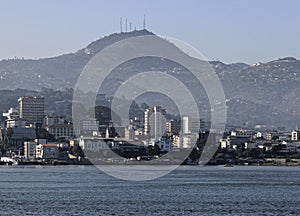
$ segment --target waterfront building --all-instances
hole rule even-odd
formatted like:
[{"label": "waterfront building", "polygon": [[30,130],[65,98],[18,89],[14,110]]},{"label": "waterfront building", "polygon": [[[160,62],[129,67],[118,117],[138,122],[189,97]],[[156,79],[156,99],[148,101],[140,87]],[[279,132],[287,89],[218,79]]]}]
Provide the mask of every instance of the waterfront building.
[{"label": "waterfront building", "polygon": [[37,144],[35,141],[24,141],[24,155],[25,159],[30,160],[31,160],[35,159],[36,153],[35,155],[35,151]]},{"label": "waterfront building", "polygon": [[36,159],[43,159],[47,160],[52,159],[58,159],[59,157],[59,149],[57,144],[53,144],[49,143],[47,144],[42,144],[36,145],[35,152]]},{"label": "waterfront building", "polygon": [[151,146],[158,145],[158,147],[159,147],[161,151],[167,151],[167,152],[171,151],[172,147],[172,143],[171,140],[170,140],[166,138],[161,138],[157,140],[156,139],[152,139],[147,142],[148,147],[150,144]]}]

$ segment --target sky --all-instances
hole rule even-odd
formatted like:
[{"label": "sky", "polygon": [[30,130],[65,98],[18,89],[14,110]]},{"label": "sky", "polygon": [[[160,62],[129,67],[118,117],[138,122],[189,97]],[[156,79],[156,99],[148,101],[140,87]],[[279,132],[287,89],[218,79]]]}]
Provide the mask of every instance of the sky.
[{"label": "sky", "polygon": [[226,63],[243,62],[251,64],[261,62],[265,62],[284,57],[291,56],[300,59],[300,1],[296,0],[184,0],[80,0],[26,0],[22,1],[14,0],[0,0],[0,59],[5,59],[17,57],[32,58],[39,58],[50,57],[77,51],[86,46],[91,42],[109,34],[120,31],[120,17],[132,23],[133,28],[141,29],[143,24],[143,17],[146,16],[146,28],[156,34],[176,38],[190,44],[210,60],[219,60]]}]

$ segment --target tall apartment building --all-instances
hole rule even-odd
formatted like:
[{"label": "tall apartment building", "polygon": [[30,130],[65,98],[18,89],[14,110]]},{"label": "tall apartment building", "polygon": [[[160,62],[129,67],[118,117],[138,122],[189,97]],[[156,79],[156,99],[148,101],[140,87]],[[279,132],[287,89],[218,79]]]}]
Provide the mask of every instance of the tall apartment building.
[{"label": "tall apartment building", "polygon": [[147,108],[144,114],[144,133],[145,135],[149,135],[154,138],[159,138],[165,133],[166,127],[166,120],[165,116],[166,114],[166,110],[163,108],[159,106],[155,106],[152,108]]},{"label": "tall apartment building", "polygon": [[182,134],[195,133],[199,133],[200,129],[200,121],[196,119],[193,119],[192,117],[185,115],[183,116],[182,117]]},{"label": "tall apartment building", "polygon": [[26,97],[21,97],[18,99],[19,105],[19,114],[22,119],[26,120],[27,124],[43,123],[44,113],[44,98],[42,97],[24,96]]},{"label": "tall apartment building", "polygon": [[166,128],[168,133],[179,134],[181,130],[181,120],[175,120],[177,119],[169,121],[166,124]]}]

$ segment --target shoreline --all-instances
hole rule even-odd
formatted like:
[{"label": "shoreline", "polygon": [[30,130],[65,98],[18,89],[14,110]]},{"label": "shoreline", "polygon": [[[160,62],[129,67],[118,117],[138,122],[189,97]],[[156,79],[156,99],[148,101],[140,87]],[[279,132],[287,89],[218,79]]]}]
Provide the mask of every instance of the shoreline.
[{"label": "shoreline", "polygon": [[199,164],[186,164],[166,163],[162,163],[158,161],[153,161],[152,163],[148,163],[137,161],[132,162],[128,163],[125,162],[123,163],[90,163],[85,162],[83,163],[78,162],[74,163],[63,162],[59,162],[55,161],[57,162],[29,162],[17,164],[11,163],[2,163],[1,162],[0,167],[28,167],[37,166],[41,167],[54,166],[142,166],[180,166],[178,167],[185,166],[197,166],[214,167],[218,166],[231,167],[252,167],[256,166],[267,167],[299,167],[300,169],[300,164],[298,163],[266,163],[260,164],[262,163],[244,164],[207,164],[203,165]]}]

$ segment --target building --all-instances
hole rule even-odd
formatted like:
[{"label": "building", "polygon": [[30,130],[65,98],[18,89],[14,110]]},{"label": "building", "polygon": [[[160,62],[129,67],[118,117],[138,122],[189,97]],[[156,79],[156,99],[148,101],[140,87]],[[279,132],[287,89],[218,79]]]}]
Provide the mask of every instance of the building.
[{"label": "building", "polygon": [[293,130],[291,133],[291,141],[298,141],[299,139],[299,131]]},{"label": "building", "polygon": [[23,146],[24,142],[24,141],[28,141],[36,139],[36,132],[34,128],[22,128],[14,127],[16,128],[12,128],[2,129],[2,136],[6,137],[7,133],[10,133],[10,144],[17,147]]},{"label": "building", "polygon": [[181,143],[180,136],[178,135],[173,135],[172,138],[172,144],[174,148],[181,148]]},{"label": "building", "polygon": [[248,138],[253,139],[251,138],[256,138],[256,132],[251,130],[234,130],[236,131],[231,131],[231,136],[233,137],[244,138]]},{"label": "building", "polygon": [[35,155],[36,157],[35,151],[37,144],[35,141],[25,141],[24,144],[24,155],[25,159],[30,160],[31,160],[35,159]]},{"label": "building", "polygon": [[183,148],[188,148],[195,147],[196,143],[197,143],[198,135],[199,134],[194,134],[190,133],[192,134],[186,134],[180,137],[181,138],[180,142],[181,140],[181,145],[179,145]]},{"label": "building", "polygon": [[273,131],[267,131],[263,133],[263,137],[267,140],[271,141],[272,139],[273,138],[280,135],[278,134],[280,133]]},{"label": "building", "polygon": [[279,136],[278,140],[283,141],[291,141],[292,136],[291,138],[291,132],[287,131],[285,132],[280,132],[278,136]]},{"label": "building", "polygon": [[224,139],[221,139],[220,144],[220,148],[227,149],[229,149],[231,145],[230,140],[230,138],[228,137]]},{"label": "building", "polygon": [[130,125],[131,125],[135,128],[143,128],[144,124],[143,126],[143,120],[142,120],[138,117],[134,117],[134,119],[130,119]]},{"label": "building", "polygon": [[189,122],[190,118],[187,116],[183,116],[182,119],[182,133],[185,134],[190,133],[190,120]]},{"label": "building", "polygon": [[166,124],[166,129],[168,133],[177,134],[179,134],[181,130],[181,121],[179,120],[175,120],[177,119],[169,121]]},{"label": "building", "polygon": [[26,160],[30,160],[31,161],[36,159],[36,146],[40,144],[46,144],[47,142],[47,140],[45,139],[36,139],[33,141],[24,141],[24,157]]},{"label": "building", "polygon": [[65,122],[66,122],[64,117],[62,116],[47,116],[49,115],[45,116],[44,121],[43,125],[44,124],[46,126],[50,126],[56,124],[65,124]]},{"label": "building", "polygon": [[135,138],[135,130],[134,129],[131,125],[125,128],[125,139],[134,140]]},{"label": "building", "polygon": [[188,133],[190,134],[178,135],[173,135],[172,139],[173,147],[176,148],[188,148],[195,147],[196,144],[199,137],[199,135],[195,133]]},{"label": "building", "polygon": [[5,123],[5,127],[8,128],[12,128],[16,127],[25,128],[27,123],[25,120],[21,119],[12,119],[10,120],[6,120]]},{"label": "building", "polygon": [[57,145],[58,144],[38,144],[40,145],[36,145],[35,152],[36,159],[42,159],[46,160],[57,159],[59,158],[59,149]]},{"label": "building", "polygon": [[10,108],[7,113],[3,113],[3,116],[7,118],[9,120],[14,119],[18,119],[19,117],[19,112],[18,110],[14,108]]},{"label": "building", "polygon": [[81,135],[87,135],[89,136],[94,134],[94,132],[99,132],[99,121],[95,119],[85,119],[81,121],[81,125],[80,132]]},{"label": "building", "polygon": [[56,138],[56,139],[61,137],[65,137],[69,138],[74,137],[74,132],[73,125],[71,124],[53,124],[51,125],[46,127],[46,130]]},{"label": "building", "polygon": [[147,137],[148,135],[150,136],[157,139],[161,137],[162,137],[166,130],[166,120],[165,116],[166,114],[166,110],[163,108],[159,106],[155,106],[152,108],[148,108],[144,113],[144,133]]},{"label": "building", "polygon": [[19,111],[18,110],[14,108],[10,108],[7,113],[3,113],[3,116],[7,118],[5,121],[5,127],[7,128],[20,127],[24,128],[26,125],[26,121],[24,119],[20,119],[19,115]]},{"label": "building", "polygon": [[148,146],[151,145],[153,146],[156,145],[160,148],[161,151],[165,151],[167,152],[171,151],[172,147],[172,143],[171,140],[165,138],[161,138],[157,140],[153,139],[149,140],[147,144]]},{"label": "building", "polygon": [[37,123],[43,124],[44,114],[44,99],[43,97],[39,97],[27,96],[25,97],[21,97],[18,99],[19,105],[19,110],[20,118],[26,120],[27,124],[32,124],[33,126],[36,122]]},{"label": "building", "polygon": [[245,149],[254,149],[258,147],[256,146],[258,146],[256,142],[250,141],[249,142],[245,142],[244,145]]},{"label": "building", "polygon": [[193,117],[188,116],[184,115],[186,116],[182,116],[182,134],[197,133],[199,133],[200,129],[200,121],[192,118]]}]

